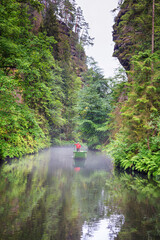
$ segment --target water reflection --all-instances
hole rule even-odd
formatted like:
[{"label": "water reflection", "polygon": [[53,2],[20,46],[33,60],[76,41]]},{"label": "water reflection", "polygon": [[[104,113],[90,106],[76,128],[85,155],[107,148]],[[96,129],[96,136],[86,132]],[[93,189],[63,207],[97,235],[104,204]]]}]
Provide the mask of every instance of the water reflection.
[{"label": "water reflection", "polygon": [[[117,239],[120,240],[132,239],[145,240],[147,239],[156,240],[160,239],[160,204],[159,206],[160,198],[160,183],[156,183],[148,180],[137,175],[133,176],[126,173],[119,174],[115,174],[110,180],[106,182],[106,187],[109,194],[106,200],[106,204],[109,208],[111,213],[115,211],[115,208],[119,212],[124,213],[125,221],[119,234]],[[112,186],[110,185],[112,181]]]},{"label": "water reflection", "polygon": [[86,159],[78,160],[73,159],[73,149],[68,147],[56,147],[28,157],[24,158],[19,161],[13,161],[2,165],[0,172],[0,240],[29,240],[94,240],[112,240],[116,239],[121,240],[127,240],[160,239],[160,209],[159,202],[160,198],[159,186],[139,177],[133,177],[129,175],[112,175],[113,166],[111,160],[101,153],[89,152]]},{"label": "water reflection", "polygon": [[76,159],[72,160],[74,161],[73,165],[75,172],[78,172],[85,167],[85,165],[86,159],[84,158],[80,159]]},{"label": "water reflection", "polygon": [[119,232],[120,232],[122,224],[124,223],[124,216],[122,215],[113,215],[109,217],[111,218],[106,218],[99,220],[96,224],[96,222],[92,225],[94,226],[87,224],[89,223],[84,223],[82,230],[83,233],[81,239],[83,240],[87,239],[94,240],[107,240],[105,239],[113,240],[117,237]]}]

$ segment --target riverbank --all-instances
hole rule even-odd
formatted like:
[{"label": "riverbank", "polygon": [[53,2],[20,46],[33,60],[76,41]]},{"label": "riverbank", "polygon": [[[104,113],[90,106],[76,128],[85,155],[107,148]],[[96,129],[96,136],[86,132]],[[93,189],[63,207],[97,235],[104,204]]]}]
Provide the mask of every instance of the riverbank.
[{"label": "riverbank", "polygon": [[153,150],[147,148],[146,145],[141,144],[141,148],[140,146],[137,153],[135,153],[136,144],[129,145],[124,141],[120,141],[119,139],[114,141],[113,141],[108,145],[103,148],[103,152],[104,151],[113,158],[115,166],[124,170],[135,171],[142,173],[148,176],[148,178],[152,178],[156,181],[160,181],[160,150],[155,151],[151,151]]}]

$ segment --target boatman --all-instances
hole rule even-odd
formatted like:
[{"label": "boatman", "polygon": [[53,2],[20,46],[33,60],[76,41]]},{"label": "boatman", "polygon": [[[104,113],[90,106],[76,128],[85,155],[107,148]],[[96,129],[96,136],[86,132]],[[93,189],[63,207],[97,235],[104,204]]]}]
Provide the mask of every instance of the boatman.
[{"label": "boatman", "polygon": [[81,146],[79,142],[73,145],[75,145],[76,146],[76,150],[79,151],[80,151]]}]

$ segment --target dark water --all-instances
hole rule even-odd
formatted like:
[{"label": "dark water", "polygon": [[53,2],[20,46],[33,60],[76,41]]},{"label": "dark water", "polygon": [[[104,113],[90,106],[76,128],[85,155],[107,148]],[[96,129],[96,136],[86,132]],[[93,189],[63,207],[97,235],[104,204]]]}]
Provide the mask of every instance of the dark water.
[{"label": "dark water", "polygon": [[0,240],[102,240],[160,240],[160,183],[159,185],[138,176],[114,173],[112,164],[110,159],[101,153],[89,152],[86,160],[74,161],[72,154],[73,148],[57,147],[44,151],[37,155],[26,157],[18,161],[13,161],[9,163],[3,164],[0,170]]}]

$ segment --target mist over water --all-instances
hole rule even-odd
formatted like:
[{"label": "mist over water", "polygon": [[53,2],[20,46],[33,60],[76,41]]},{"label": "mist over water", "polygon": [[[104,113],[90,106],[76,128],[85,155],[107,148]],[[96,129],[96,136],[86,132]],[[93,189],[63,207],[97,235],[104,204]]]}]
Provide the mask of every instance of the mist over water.
[{"label": "mist over water", "polygon": [[88,151],[86,159],[77,160],[73,158],[73,147],[53,147],[38,154],[25,157],[19,160],[14,160],[7,164],[2,164],[0,171],[0,240],[29,240],[102,240],[127,239],[146,240],[149,235],[153,239],[159,239],[159,232],[160,228],[159,223],[160,209],[159,204],[160,194],[159,187],[151,182],[138,176],[133,176],[125,174],[115,174],[113,170],[113,164],[110,158],[100,152],[96,152]]}]

